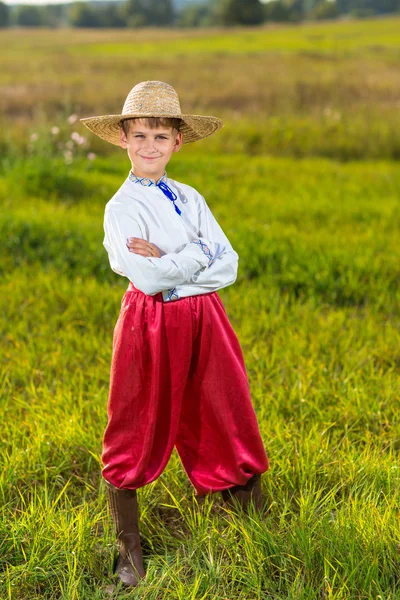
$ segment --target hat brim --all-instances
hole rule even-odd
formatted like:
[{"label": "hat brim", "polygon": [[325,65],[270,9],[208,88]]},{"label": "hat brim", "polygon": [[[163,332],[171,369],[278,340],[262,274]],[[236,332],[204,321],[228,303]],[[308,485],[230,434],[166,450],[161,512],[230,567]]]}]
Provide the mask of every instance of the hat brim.
[{"label": "hat brim", "polygon": [[184,143],[194,142],[209,136],[218,131],[223,127],[223,122],[218,118],[212,116],[208,116],[177,114],[138,114],[110,115],[84,118],[80,120],[87,128],[99,137],[115,145],[120,146],[120,127],[123,120],[134,118],[148,118],[153,117],[181,119],[182,123],[180,129]]}]

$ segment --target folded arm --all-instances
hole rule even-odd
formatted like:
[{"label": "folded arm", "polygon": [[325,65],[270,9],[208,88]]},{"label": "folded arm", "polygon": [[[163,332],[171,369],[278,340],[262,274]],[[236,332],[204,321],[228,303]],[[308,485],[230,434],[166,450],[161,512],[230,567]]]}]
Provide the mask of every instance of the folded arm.
[{"label": "folded arm", "polygon": [[130,252],[126,245],[127,239],[133,236],[143,238],[138,222],[128,214],[118,210],[110,210],[105,213],[104,223],[105,237],[103,243],[108,253],[111,267],[116,273],[126,276],[137,288],[146,294],[153,295],[165,290],[176,287],[190,280],[195,275],[208,268],[214,255],[212,243],[206,239],[201,237],[187,244],[178,252],[165,254],[159,258],[153,257],[146,257]]}]

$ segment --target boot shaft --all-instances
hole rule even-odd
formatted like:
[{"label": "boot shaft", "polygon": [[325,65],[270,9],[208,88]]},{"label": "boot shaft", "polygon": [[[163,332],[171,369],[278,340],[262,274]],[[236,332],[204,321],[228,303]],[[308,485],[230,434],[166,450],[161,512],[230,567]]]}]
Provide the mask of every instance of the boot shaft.
[{"label": "boot shaft", "polygon": [[139,579],[145,576],[139,530],[139,514],[136,490],[120,489],[115,487],[105,480],[108,499],[111,515],[114,523],[117,539],[117,545],[119,554],[116,566],[115,573],[123,584],[134,588],[138,583]]}]

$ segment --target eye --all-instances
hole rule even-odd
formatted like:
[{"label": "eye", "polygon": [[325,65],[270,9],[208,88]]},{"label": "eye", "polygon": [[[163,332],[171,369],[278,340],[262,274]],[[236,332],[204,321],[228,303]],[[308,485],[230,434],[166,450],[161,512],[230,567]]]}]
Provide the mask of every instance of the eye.
[{"label": "eye", "polygon": [[167,137],[163,135],[159,135],[157,136],[159,139],[166,140],[167,138]]},{"label": "eye", "polygon": [[135,134],[134,137],[137,138],[143,138],[144,137],[143,134]]}]

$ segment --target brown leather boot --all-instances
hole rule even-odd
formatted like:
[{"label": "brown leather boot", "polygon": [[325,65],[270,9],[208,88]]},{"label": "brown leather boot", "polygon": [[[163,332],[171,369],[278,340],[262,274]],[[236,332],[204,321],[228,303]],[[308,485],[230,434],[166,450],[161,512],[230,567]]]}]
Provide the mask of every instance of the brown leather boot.
[{"label": "brown leather boot", "polygon": [[234,506],[237,502],[243,509],[248,508],[250,502],[252,502],[257,510],[260,511],[263,509],[264,503],[261,490],[261,475],[255,474],[243,485],[237,485],[222,491],[223,500],[229,505]]},{"label": "brown leather boot", "polygon": [[119,554],[115,570],[115,573],[124,585],[133,587],[137,585],[140,578],[145,576],[139,532],[138,521],[139,516],[136,490],[122,489],[117,488],[105,480],[111,514],[114,522],[117,536],[117,543]]}]

